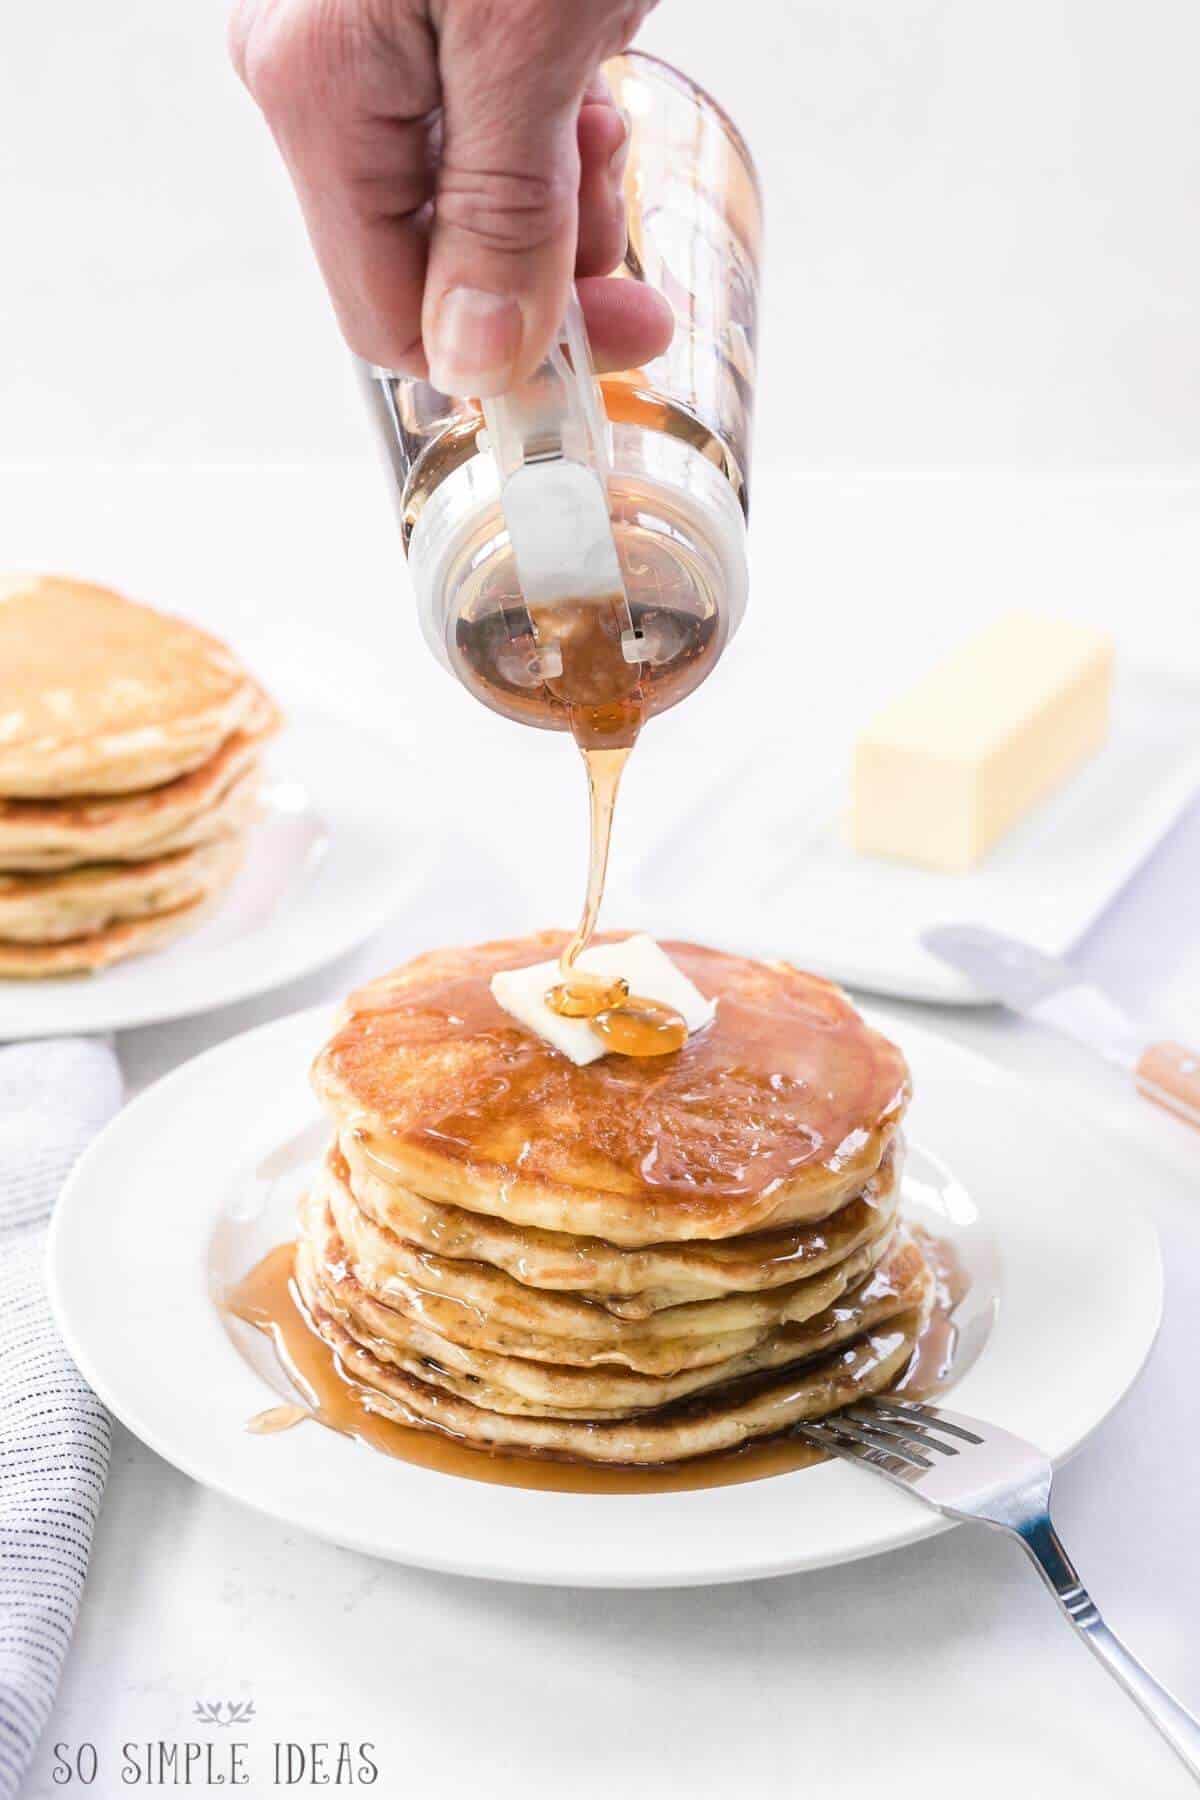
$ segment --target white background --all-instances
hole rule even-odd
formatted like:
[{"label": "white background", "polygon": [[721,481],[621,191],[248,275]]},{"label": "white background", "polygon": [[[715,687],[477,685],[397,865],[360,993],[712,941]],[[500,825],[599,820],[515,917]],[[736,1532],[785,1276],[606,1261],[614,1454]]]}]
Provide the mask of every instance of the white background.
[{"label": "white background", "polygon": [[[1196,467],[1200,460],[1200,232],[1196,231],[1200,168],[1200,11],[1184,0],[888,0],[664,0],[641,39],[709,84],[746,131],[765,178],[769,231],[759,458],[788,454],[810,469],[1013,467]],[[5,457],[334,457],[357,452],[362,431],[291,196],[267,135],[225,64],[220,0],[15,1],[7,7],[0,79],[5,394],[0,450]]]},{"label": "white background", "polygon": [[[852,718],[935,646],[1015,599],[1108,623],[1126,651],[1200,679],[1200,235],[1198,231],[1200,15],[1188,1],[764,0],[743,7],[668,0],[643,37],[713,87],[746,129],[765,174],[769,233],[753,606],[727,666],[675,726],[745,737],[765,710],[794,719],[798,756],[822,754],[793,671],[816,667]],[[358,958],[266,1001],[121,1039],[122,1062],[134,1087],[237,1028],[343,990],[356,973],[431,943],[508,927],[521,902],[478,832],[485,814],[509,821],[514,855],[533,821],[568,819],[559,759],[533,802],[506,779],[512,732],[457,693],[428,660],[405,607],[391,526],[336,340],[272,146],[224,65],[221,7],[193,0],[27,3],[7,16],[0,82],[1,563],[72,567],[209,620],[254,655],[281,688],[401,727],[424,745],[447,826],[438,877],[426,900]],[[806,1796],[1183,1795],[1186,1779],[1080,1650],[1007,1545],[964,1532],[879,1562],[740,1590],[633,1596],[505,1590],[387,1568],[289,1535],[202,1492],[120,1433],[74,1654],[29,1794],[49,1797],[52,1742],[186,1736],[195,1698],[255,1698],[254,1739],[370,1737],[379,1745],[384,1794],[721,1794],[752,1787]],[[1197,1143],[1076,1051],[997,1016],[923,1013],[1126,1140],[1168,1253],[1169,1312],[1163,1339],[1137,1395],[1061,1479],[1062,1530],[1114,1623],[1197,1706],[1195,1544]],[[1199,820],[1193,812],[1082,948],[1083,963],[1161,1026],[1200,1033]],[[546,915],[573,905],[578,861],[567,858]],[[183,1404],[203,1405],[204,1371],[181,1371]]]}]

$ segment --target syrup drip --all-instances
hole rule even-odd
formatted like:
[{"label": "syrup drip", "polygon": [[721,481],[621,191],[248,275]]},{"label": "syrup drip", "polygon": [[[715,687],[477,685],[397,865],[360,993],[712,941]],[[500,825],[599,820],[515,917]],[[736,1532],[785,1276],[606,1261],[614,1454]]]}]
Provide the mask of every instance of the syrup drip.
[{"label": "syrup drip", "polygon": [[550,989],[546,996],[546,1004],[560,1016],[591,1019],[626,1000],[629,994],[628,982],[619,977],[611,981],[585,971],[575,971],[570,979]]},{"label": "syrup drip", "polygon": [[950,1244],[919,1225],[909,1228],[934,1276],[934,1300],[929,1320],[916,1346],[910,1363],[896,1386],[898,1390],[915,1399],[933,1398],[950,1383],[961,1352],[960,1307],[967,1297],[971,1284],[965,1267]]},{"label": "syrup drip", "polygon": [[[632,743],[615,749],[590,746],[576,731],[587,773],[589,800],[589,870],[583,910],[575,933],[562,952],[559,968],[565,984],[570,982],[578,958],[589,942],[595,930],[602,901],[609,859],[613,822],[620,781],[632,748]],[[574,729],[575,712],[571,716]]]},{"label": "syrup drip", "polygon": [[269,1408],[255,1415],[247,1422],[246,1430],[253,1435],[272,1435],[285,1431],[314,1416],[310,1408],[301,1404],[288,1403]]},{"label": "syrup drip", "polygon": [[400,1423],[375,1409],[370,1391],[350,1377],[312,1325],[292,1279],[295,1244],[286,1242],[269,1252],[226,1297],[225,1311],[269,1335],[284,1373],[308,1403],[293,1409],[270,1408],[270,1414],[290,1410],[386,1455],[444,1474],[496,1485],[559,1492],[626,1494],[700,1489],[750,1481],[811,1466],[825,1459],[801,1438],[786,1436],[681,1464],[644,1467],[574,1463],[547,1456],[513,1455],[480,1449],[442,1431]]},{"label": "syrup drip", "polygon": [[603,1040],[608,1051],[628,1056],[649,1057],[674,1053],[683,1047],[688,1035],[687,1023],[676,1010],[657,1001],[631,996],[627,1000],[603,1010],[591,1019],[592,1028]]},{"label": "syrup drip", "polygon": [[[226,1296],[224,1311],[270,1336],[282,1370],[305,1402],[273,1406],[250,1421],[247,1429],[266,1436],[309,1419],[391,1457],[441,1473],[492,1484],[559,1492],[628,1494],[704,1489],[749,1482],[810,1467],[827,1459],[797,1434],[785,1432],[761,1442],[679,1463],[643,1467],[575,1463],[547,1456],[517,1455],[481,1449],[439,1430],[399,1422],[377,1411],[377,1397],[350,1376],[314,1328],[292,1279],[295,1243],[284,1243],[271,1250]],[[932,1316],[896,1389],[914,1397],[931,1397],[943,1391],[957,1373],[959,1330],[955,1313],[970,1288],[965,1269],[952,1245],[918,1228],[923,1251],[935,1269],[936,1293]]]},{"label": "syrup drip", "polygon": [[[460,566],[456,578],[457,620],[451,654],[456,673],[472,693],[505,716],[541,727],[570,730],[586,759],[591,799],[591,847],[587,895],[580,925],[562,959],[562,981],[547,996],[547,1005],[569,1017],[590,1017],[565,1005],[573,967],[594,932],[602,898],[617,787],[624,764],[646,718],[677,704],[707,676],[723,647],[721,608],[709,577],[686,548],[687,530],[675,528],[668,494],[630,491],[609,495],[624,586],[606,597],[570,595],[526,605],[510,547]],[[672,422],[656,400],[646,414],[647,396],[619,381],[605,386],[605,406],[612,418],[680,435],[722,466],[725,452],[716,439],[701,445],[693,417]],[[425,457],[434,486],[446,469]],[[652,1030],[645,1037],[661,1050],[660,1034]],[[649,517],[664,521],[667,531],[646,525]],[[740,473],[725,469],[740,492]]]},{"label": "syrup drip", "polygon": [[563,1016],[588,1018],[609,1052],[637,1057],[670,1054],[682,1047],[688,1036],[686,1022],[676,1010],[658,1002],[631,995],[625,982],[607,982],[575,967],[596,928],[606,879],[617,793],[633,742],[614,748],[601,748],[588,741],[594,727],[579,708],[571,708],[569,717],[586,764],[589,792],[589,872],[583,912],[578,927],[560,957],[561,980],[544,996],[549,1009]]}]

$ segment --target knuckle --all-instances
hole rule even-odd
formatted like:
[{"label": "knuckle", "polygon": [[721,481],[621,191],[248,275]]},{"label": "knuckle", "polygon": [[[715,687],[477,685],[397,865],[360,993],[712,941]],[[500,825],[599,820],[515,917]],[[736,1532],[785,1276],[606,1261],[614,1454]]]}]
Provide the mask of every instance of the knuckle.
[{"label": "knuckle", "polygon": [[248,86],[247,75],[247,51],[259,0],[235,0],[228,14],[226,41],[230,59],[239,78]]},{"label": "knuckle", "polygon": [[376,316],[366,319],[340,320],[343,336],[349,348],[357,357],[375,366],[422,379],[428,372],[421,333],[414,334],[386,319]]},{"label": "knuckle", "polygon": [[354,214],[368,223],[377,222],[408,225],[426,237],[431,229],[433,210],[428,194],[428,180],[422,167],[381,168],[364,167],[350,160],[340,171]]},{"label": "knuckle", "polygon": [[356,7],[333,0],[238,0],[230,27],[230,48],[238,75],[268,118],[275,118],[329,97],[357,56],[361,38]]},{"label": "knuckle", "polygon": [[482,241],[495,250],[515,252],[529,251],[540,247],[570,223],[575,202],[573,187],[564,179],[554,176],[499,170],[482,170],[442,166],[437,199],[437,220]]}]

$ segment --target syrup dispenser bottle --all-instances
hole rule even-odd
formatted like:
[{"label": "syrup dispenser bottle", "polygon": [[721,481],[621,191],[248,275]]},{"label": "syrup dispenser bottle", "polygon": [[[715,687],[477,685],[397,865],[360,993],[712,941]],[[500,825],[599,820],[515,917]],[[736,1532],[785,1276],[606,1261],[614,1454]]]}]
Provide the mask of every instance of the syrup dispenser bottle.
[{"label": "syrup dispenser bottle", "polygon": [[368,401],[387,458],[422,625],[434,654],[484,703],[511,718],[544,728],[572,730],[583,744],[629,744],[643,719],[678,703],[708,675],[741,620],[747,592],[746,529],[761,203],[754,168],[738,132],[709,97],[668,65],[631,52],[606,65],[614,96],[631,123],[625,186],[630,243],[621,276],[646,280],[665,294],[677,317],[673,344],[652,364],[596,380],[575,298],[547,360],[519,390],[485,404],[443,395],[424,382],[362,365]]}]

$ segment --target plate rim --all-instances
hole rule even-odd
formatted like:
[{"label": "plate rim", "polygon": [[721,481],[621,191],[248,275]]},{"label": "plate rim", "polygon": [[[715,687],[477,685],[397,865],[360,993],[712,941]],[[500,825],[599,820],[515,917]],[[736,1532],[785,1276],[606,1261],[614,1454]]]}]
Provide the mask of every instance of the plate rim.
[{"label": "plate rim", "polygon": [[[246,1491],[204,1457],[172,1442],[112,1388],[76,1329],[64,1291],[64,1243],[68,1213],[91,1180],[92,1167],[110,1154],[113,1138],[128,1131],[140,1112],[158,1108],[173,1088],[206,1077],[234,1046],[247,1051],[260,1038],[310,1035],[314,1045],[330,1020],[334,1007],[317,1004],[262,1023],[214,1045],[160,1076],[120,1110],[83,1153],[65,1183],[50,1220],[45,1250],[46,1287],[56,1327],[77,1367],[111,1414],[145,1446],[198,1484],[284,1526],[380,1560],[461,1577],[539,1586],[638,1589],[719,1585],[803,1573],[889,1553],[950,1530],[954,1524],[920,1502],[888,1488],[881,1491],[904,1508],[886,1535],[828,1554],[805,1554],[802,1543],[791,1554],[742,1555],[738,1561],[658,1571],[635,1559],[622,1565],[610,1557],[602,1569],[519,1567],[481,1555],[475,1543],[459,1545],[453,1555],[379,1541],[377,1532],[355,1529],[353,1513],[334,1523],[314,1515],[288,1490],[263,1497]],[[1142,1229],[1150,1288],[1148,1311],[1139,1320],[1138,1353],[1098,1416],[1069,1437],[1053,1458],[1056,1470],[1077,1453],[1127,1399],[1142,1374],[1160,1332],[1165,1286],[1161,1243],[1153,1219],[1136,1201],[1123,1195],[1121,1204]],[[1032,1085],[982,1053],[942,1033],[871,1008],[870,1022],[934,1042],[970,1071],[1020,1091],[1041,1114],[1046,1110]],[[671,1495],[595,1495],[607,1507],[680,1499],[700,1505],[706,1495],[752,1495],[757,1483]],[[771,1479],[780,1483],[842,1479],[849,1472],[843,1464],[833,1464]],[[1070,1119],[1126,1159],[1121,1142],[1068,1108]],[[521,1495],[525,1490],[468,1483],[482,1494]]]}]

